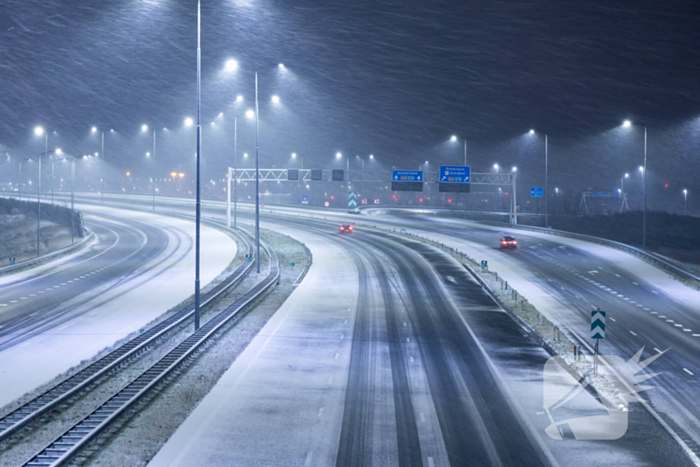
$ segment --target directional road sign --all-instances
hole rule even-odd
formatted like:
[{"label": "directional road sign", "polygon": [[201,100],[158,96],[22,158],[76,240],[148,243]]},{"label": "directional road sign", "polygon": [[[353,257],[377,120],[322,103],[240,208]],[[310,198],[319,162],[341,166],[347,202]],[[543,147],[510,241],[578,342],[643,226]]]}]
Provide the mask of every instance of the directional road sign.
[{"label": "directional road sign", "polygon": [[605,320],[606,312],[599,310],[593,310],[591,313],[591,338],[596,339],[605,339]]},{"label": "directional road sign", "polygon": [[411,171],[393,170],[392,173],[392,181],[405,182],[419,182],[423,181],[423,171]]},{"label": "directional road sign", "polygon": [[348,203],[348,207],[351,208],[356,208],[357,206],[357,193],[353,191],[350,191],[349,194]]},{"label": "directional road sign", "polygon": [[470,183],[470,166],[440,166],[439,179],[439,183]]},{"label": "directional road sign", "polygon": [[301,203],[305,205],[308,205],[309,203],[309,195],[302,195],[301,199]]},{"label": "directional road sign", "polygon": [[594,197],[611,197],[611,193],[609,192],[591,192],[591,196]]},{"label": "directional road sign", "polygon": [[543,188],[541,187],[532,187],[530,192],[530,196],[533,197],[543,197]]}]

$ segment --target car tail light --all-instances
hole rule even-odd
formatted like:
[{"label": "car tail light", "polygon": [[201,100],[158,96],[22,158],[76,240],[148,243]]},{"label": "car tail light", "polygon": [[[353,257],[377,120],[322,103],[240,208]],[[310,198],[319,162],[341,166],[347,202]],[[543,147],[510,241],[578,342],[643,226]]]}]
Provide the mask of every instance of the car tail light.
[{"label": "car tail light", "polygon": [[517,244],[517,241],[513,241],[513,244]]},{"label": "car tail light", "polygon": [[341,231],[344,230],[344,227],[341,226],[340,229]]},{"label": "car tail light", "polygon": [[353,227],[351,226],[350,225],[348,229],[350,230],[353,230]]},{"label": "car tail light", "polygon": [[504,245],[508,243],[506,241],[502,241],[502,245],[503,243]]}]

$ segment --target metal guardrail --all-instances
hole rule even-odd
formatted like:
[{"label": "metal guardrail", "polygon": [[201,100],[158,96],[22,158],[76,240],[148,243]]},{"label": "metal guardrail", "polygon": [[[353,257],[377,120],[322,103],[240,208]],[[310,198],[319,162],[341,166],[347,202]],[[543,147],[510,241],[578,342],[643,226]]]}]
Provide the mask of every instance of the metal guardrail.
[{"label": "metal guardrail", "polygon": [[[72,376],[59,383],[16,409],[0,419],[0,440],[5,439],[34,420],[81,392],[112,371],[144,352],[148,346],[179,326],[193,315],[195,306],[191,303],[146,331],[120,346]],[[251,269],[253,262],[245,261],[228,277],[204,295],[201,306],[205,306],[241,280]],[[248,252],[252,255],[254,250],[252,243],[241,236],[248,248]]]},{"label": "metal guardrail", "polygon": [[29,466],[54,467],[66,464],[95,438],[135,404],[184,363],[206,342],[237,314],[270,289],[279,279],[279,265],[276,254],[264,244],[263,247],[270,259],[268,276],[231,305],[211,319],[176,347],[129,384],[91,413],[58,437],[40,452],[23,465]]},{"label": "metal guardrail", "polygon": [[17,272],[57,259],[63,256],[86,246],[94,237],[94,233],[87,228],[89,234],[79,241],[61,249],[44,255],[39,257],[27,260],[11,265],[0,268],[0,276]]},{"label": "metal guardrail", "polygon": [[647,252],[641,249],[622,243],[598,237],[582,234],[538,227],[521,225],[515,225],[491,221],[472,221],[479,223],[501,227],[544,233],[581,240],[617,249],[626,252],[642,259],[646,262],[680,278],[686,281],[695,288],[700,289],[700,277],[696,276],[661,258],[652,253]]}]

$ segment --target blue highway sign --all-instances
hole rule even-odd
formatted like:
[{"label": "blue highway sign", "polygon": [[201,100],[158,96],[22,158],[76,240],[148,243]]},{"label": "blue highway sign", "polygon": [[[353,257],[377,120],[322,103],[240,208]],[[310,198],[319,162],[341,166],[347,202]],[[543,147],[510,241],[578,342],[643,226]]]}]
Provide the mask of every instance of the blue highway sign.
[{"label": "blue highway sign", "polygon": [[470,166],[440,166],[439,181],[441,183],[470,183]]},{"label": "blue highway sign", "polygon": [[591,192],[591,196],[594,197],[611,197],[611,193],[609,192]]},{"label": "blue highway sign", "polygon": [[392,173],[392,181],[407,182],[419,182],[423,181],[423,171],[411,171],[393,170]]},{"label": "blue highway sign", "polygon": [[301,199],[301,203],[304,204],[309,204],[309,196],[307,195],[302,195]]},{"label": "blue highway sign", "polygon": [[530,196],[533,197],[543,197],[543,188],[541,187],[532,187],[530,192]]}]

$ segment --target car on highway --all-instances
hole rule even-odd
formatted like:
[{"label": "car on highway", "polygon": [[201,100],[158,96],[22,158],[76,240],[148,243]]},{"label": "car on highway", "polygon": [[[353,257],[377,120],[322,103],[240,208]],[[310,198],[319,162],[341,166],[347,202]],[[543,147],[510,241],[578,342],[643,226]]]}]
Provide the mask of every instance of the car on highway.
[{"label": "car on highway", "polygon": [[340,226],[340,232],[343,233],[350,233],[354,230],[353,229],[352,225],[346,224]]},{"label": "car on highway", "polygon": [[517,249],[517,241],[514,237],[510,236],[506,236],[501,239],[501,243],[500,248],[503,249]]}]

